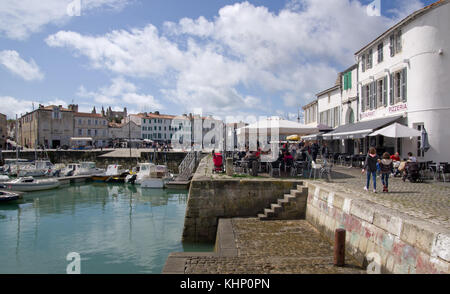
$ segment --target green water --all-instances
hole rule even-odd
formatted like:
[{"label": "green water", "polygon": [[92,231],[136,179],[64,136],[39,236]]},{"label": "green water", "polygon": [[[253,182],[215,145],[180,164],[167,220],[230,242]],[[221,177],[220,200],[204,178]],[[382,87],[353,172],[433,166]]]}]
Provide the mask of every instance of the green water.
[{"label": "green water", "polygon": [[205,245],[182,244],[181,239],[188,192],[178,190],[142,189],[138,186],[94,183],[90,184],[72,185],[51,191],[27,193],[20,202],[13,204],[0,204],[0,273],[46,273],[65,274],[67,265],[71,262],[65,259],[70,252],[78,252],[81,257],[81,273],[107,274],[112,273],[122,274],[161,273],[169,252],[196,251],[211,251],[213,246]]}]

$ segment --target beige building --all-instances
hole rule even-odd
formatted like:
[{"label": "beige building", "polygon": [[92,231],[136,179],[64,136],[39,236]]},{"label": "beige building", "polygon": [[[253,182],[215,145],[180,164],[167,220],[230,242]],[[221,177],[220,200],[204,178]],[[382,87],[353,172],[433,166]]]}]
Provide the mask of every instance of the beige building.
[{"label": "beige building", "polygon": [[39,108],[22,116],[19,121],[18,132],[18,143],[25,147],[34,148],[38,145],[42,145],[48,148],[55,148],[70,144],[70,139],[73,135],[73,118],[74,112],[70,109],[63,108],[61,105],[57,106],[53,105],[47,106],[39,105]]},{"label": "beige building", "polygon": [[0,113],[0,149],[4,149],[6,148],[7,132],[7,119],[6,115]]},{"label": "beige building", "polygon": [[108,123],[107,119],[100,114],[92,113],[88,113],[74,112],[74,123],[73,136],[79,138],[92,138],[92,144],[98,147],[102,147],[106,146],[109,140],[108,131]]}]

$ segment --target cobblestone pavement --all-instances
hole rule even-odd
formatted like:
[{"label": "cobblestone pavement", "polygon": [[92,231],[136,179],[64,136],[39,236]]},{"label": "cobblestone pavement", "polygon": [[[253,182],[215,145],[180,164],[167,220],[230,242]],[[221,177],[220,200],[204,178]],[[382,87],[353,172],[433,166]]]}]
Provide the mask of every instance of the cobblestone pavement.
[{"label": "cobblestone pavement", "polygon": [[373,185],[372,180],[369,192],[365,192],[363,189],[366,183],[366,175],[361,173],[361,169],[342,167],[335,167],[332,176],[332,183],[329,185],[334,185],[338,184],[352,192],[353,195],[357,195],[363,198],[379,204],[402,212],[450,229],[450,185],[446,183],[429,181],[424,183],[412,183],[408,181],[404,182],[399,178],[390,177],[389,182],[389,193],[382,193],[383,187],[381,183],[381,178],[377,176],[377,193],[372,193]]},{"label": "cobblestone pavement", "polygon": [[291,221],[261,221],[257,219],[232,219],[233,228],[238,255],[234,257],[213,256],[189,257],[185,265],[185,273],[190,274],[308,274],[358,274],[366,272],[356,265],[356,261],[350,256],[346,257],[346,266],[341,268],[333,266],[333,246],[327,241],[305,220]]}]

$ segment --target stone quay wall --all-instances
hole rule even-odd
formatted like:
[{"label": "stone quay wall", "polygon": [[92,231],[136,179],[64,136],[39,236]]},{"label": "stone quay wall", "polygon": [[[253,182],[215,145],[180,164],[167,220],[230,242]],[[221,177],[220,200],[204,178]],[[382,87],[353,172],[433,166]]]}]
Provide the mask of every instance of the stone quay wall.
[{"label": "stone quay wall", "polygon": [[[95,162],[98,168],[105,168],[110,164],[119,164],[128,169],[131,166],[135,166],[137,162],[146,162],[151,161],[157,164],[167,164],[169,169],[174,173],[178,173],[178,167],[186,155],[186,152],[146,152],[144,151],[140,152],[141,157],[136,158],[122,157],[99,157],[112,151],[111,150],[95,151],[88,150],[84,151],[74,150],[69,150],[53,151],[45,151],[47,152],[39,151],[37,153],[38,158],[42,158],[42,156],[48,157],[52,163],[59,163],[66,164],[84,161]],[[34,160],[35,158],[35,151],[21,151],[18,158]],[[16,151],[2,151],[3,159],[12,159],[16,158]]]},{"label": "stone quay wall", "polygon": [[219,218],[247,217],[256,217],[258,213],[261,213],[273,203],[276,203],[278,199],[283,198],[284,194],[289,194],[291,189],[295,189],[297,185],[301,185],[303,181],[293,180],[270,179],[260,178],[235,178],[222,175],[216,175],[212,174],[212,158],[209,154],[201,161],[191,182],[187,204],[183,235],[183,241],[190,242],[214,242],[216,238],[216,234]]},{"label": "stone quay wall", "polygon": [[331,241],[334,242],[334,233],[336,228],[342,228],[346,230],[346,251],[357,259],[365,269],[370,263],[370,269],[376,270],[378,264],[381,273],[410,274],[450,273],[450,232],[445,228],[369,201],[352,196],[350,192],[336,185],[309,181],[305,183],[309,190],[306,215],[306,219]]}]

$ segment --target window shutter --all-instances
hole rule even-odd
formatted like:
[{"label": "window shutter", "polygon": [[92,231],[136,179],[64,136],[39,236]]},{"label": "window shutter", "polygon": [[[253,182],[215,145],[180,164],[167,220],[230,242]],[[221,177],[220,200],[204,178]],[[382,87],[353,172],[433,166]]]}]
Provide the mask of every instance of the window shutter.
[{"label": "window shutter", "polygon": [[387,105],[387,79],[388,81],[387,76],[385,76],[383,82],[383,103],[386,108]]},{"label": "window shutter", "polygon": [[402,98],[403,102],[406,102],[407,100],[407,68],[404,68],[402,71]]},{"label": "window shutter", "polygon": [[394,81],[393,74],[390,74],[390,83],[389,81],[390,87],[390,105],[394,105]]},{"label": "window shutter", "polygon": [[362,85],[361,90],[361,95],[360,100],[361,108],[361,112],[364,112],[365,110],[365,93],[364,89],[365,89]]},{"label": "window shutter", "polygon": [[372,100],[373,92],[373,83],[370,83],[369,86],[369,109],[372,110],[373,108],[373,98]]},{"label": "window shutter", "polygon": [[373,108],[376,109],[377,109],[377,105],[378,103],[377,98],[378,100],[378,95],[377,82],[372,82],[373,86],[372,85],[373,89]]},{"label": "window shutter", "polygon": [[349,72],[348,75],[348,88],[351,89],[352,87],[352,72]]}]

